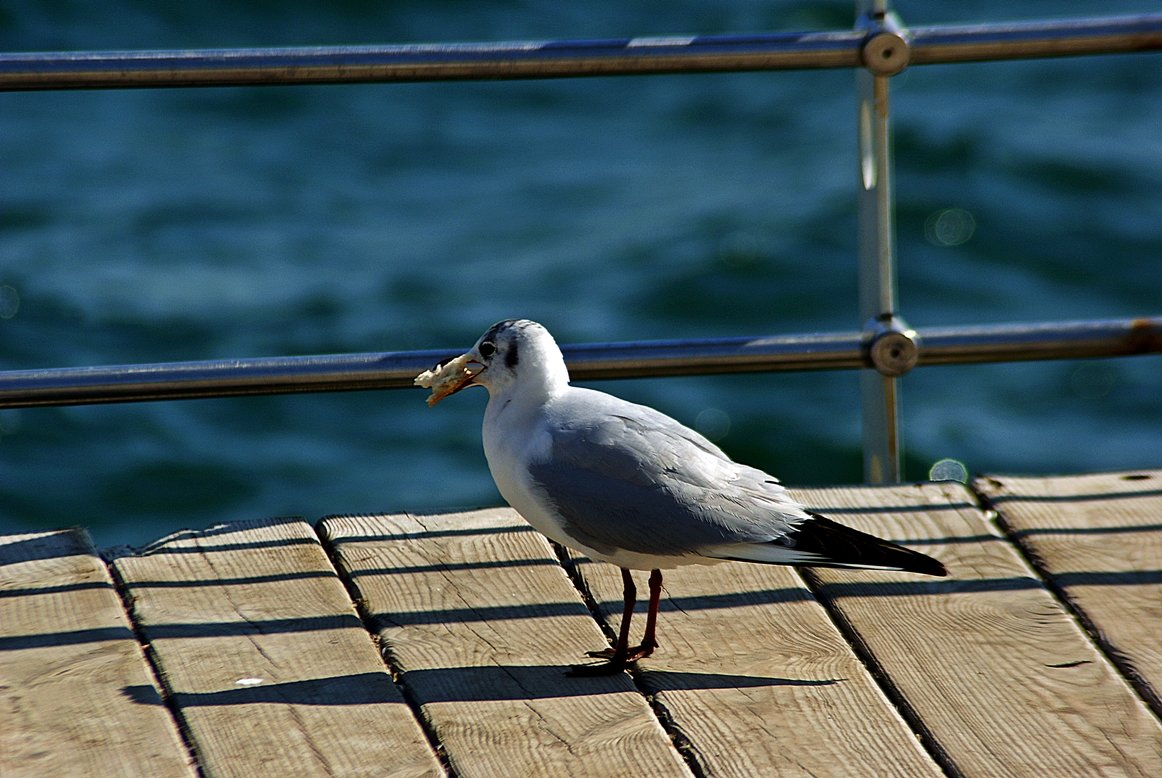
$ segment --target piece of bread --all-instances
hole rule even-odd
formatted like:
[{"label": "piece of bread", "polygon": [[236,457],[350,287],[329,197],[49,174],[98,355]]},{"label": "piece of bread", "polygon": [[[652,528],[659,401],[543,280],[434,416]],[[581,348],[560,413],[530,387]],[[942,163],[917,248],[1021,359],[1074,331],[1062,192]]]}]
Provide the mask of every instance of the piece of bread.
[{"label": "piece of bread", "polygon": [[470,360],[467,354],[438,364],[432,368],[421,373],[413,380],[416,386],[432,389],[432,393],[427,399],[427,405],[433,406],[445,397],[467,386],[475,374],[468,366]]}]

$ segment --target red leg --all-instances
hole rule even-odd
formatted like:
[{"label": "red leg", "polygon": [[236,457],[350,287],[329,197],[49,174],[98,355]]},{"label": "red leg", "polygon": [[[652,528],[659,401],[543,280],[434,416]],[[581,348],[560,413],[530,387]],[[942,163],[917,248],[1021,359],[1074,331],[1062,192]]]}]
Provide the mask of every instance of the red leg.
[{"label": "red leg", "polygon": [[624,669],[629,659],[630,651],[628,647],[630,626],[636,601],[636,588],[629,570],[621,567],[623,582],[623,615],[616,646],[612,649],[588,652],[589,657],[608,658],[608,662],[596,665],[578,665],[571,667],[567,674],[573,676],[590,676],[614,674]]},{"label": "red leg", "polygon": [[662,573],[660,569],[653,569],[649,578],[649,603],[645,631],[642,644],[632,653],[632,658],[637,659],[650,656],[659,645],[656,639],[656,628],[662,585]]}]

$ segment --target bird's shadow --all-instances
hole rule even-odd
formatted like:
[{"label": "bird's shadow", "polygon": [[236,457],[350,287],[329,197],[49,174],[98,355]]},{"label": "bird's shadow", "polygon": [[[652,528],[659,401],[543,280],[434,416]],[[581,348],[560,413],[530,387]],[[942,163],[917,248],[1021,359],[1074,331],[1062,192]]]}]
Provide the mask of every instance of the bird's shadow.
[{"label": "bird's shadow", "polygon": [[[525,701],[626,693],[798,686],[831,686],[846,679],[797,679],[699,672],[643,669],[637,672],[637,686],[628,674],[579,678],[566,676],[567,665],[493,665],[489,666],[418,669],[403,672],[401,683],[409,699],[419,703]],[[360,673],[295,681],[263,683],[213,691],[167,690],[167,695],[178,708],[262,704],[328,706],[366,705],[380,703],[401,703],[402,699],[387,673]],[[121,693],[139,704],[160,705],[163,701],[152,686],[125,686]]]}]

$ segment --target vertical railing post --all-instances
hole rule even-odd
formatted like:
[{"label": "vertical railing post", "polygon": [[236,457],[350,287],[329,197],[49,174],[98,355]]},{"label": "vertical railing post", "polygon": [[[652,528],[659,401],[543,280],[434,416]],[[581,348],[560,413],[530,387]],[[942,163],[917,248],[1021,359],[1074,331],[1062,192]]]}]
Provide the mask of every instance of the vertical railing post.
[{"label": "vertical railing post", "polygon": [[[915,353],[913,335],[897,316],[889,96],[889,77],[907,66],[908,44],[888,6],[888,0],[857,0],[857,26],[869,33],[863,47],[864,67],[857,71],[859,169],[859,312],[863,326],[865,347],[875,368],[862,370],[861,383],[864,477],[868,483],[898,482],[901,477],[901,449],[898,418],[899,400],[898,377],[914,363]],[[880,341],[890,335],[888,343]]]}]

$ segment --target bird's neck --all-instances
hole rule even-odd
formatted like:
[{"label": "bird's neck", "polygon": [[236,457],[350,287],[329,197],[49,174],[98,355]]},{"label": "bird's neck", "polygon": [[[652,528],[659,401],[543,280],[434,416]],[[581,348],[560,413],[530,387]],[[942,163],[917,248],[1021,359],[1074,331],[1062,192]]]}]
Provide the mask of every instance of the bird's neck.
[{"label": "bird's neck", "polygon": [[519,397],[521,403],[533,406],[543,405],[558,396],[568,388],[569,382],[568,372],[562,362],[558,370],[548,369],[528,370],[521,375],[519,380],[508,386],[503,394],[513,397]]},{"label": "bird's neck", "polygon": [[546,402],[561,394],[568,388],[570,378],[563,356],[554,342],[537,342],[533,348],[526,348],[521,355],[519,377],[509,389],[518,392],[525,401],[537,404]]},{"label": "bird's neck", "polygon": [[569,373],[560,354],[531,353],[522,358],[520,376],[499,386],[495,384],[489,386],[490,395],[486,415],[486,424],[489,419],[498,420],[502,415],[509,418],[537,412],[569,388]]}]

